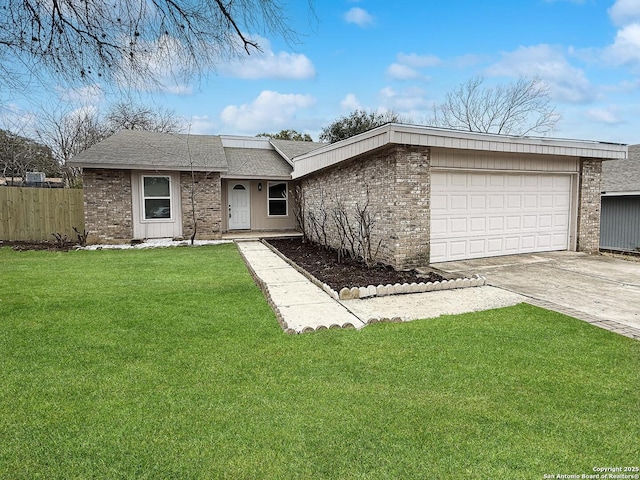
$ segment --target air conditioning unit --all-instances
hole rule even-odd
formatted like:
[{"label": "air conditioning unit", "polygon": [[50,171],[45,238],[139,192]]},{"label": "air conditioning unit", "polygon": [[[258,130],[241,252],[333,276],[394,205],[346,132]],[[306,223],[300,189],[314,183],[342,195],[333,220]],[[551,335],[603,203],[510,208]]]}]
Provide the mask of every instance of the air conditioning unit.
[{"label": "air conditioning unit", "polygon": [[45,173],[41,172],[28,172],[26,173],[26,177],[25,179],[27,184],[38,183],[44,183],[45,181]]}]

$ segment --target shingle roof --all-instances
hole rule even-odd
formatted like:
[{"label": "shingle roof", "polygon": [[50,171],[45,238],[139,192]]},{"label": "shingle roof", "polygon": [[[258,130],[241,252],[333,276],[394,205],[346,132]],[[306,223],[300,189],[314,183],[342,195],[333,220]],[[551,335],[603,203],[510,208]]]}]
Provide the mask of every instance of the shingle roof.
[{"label": "shingle roof", "polygon": [[274,150],[268,150],[252,148],[239,148],[225,147],[224,149],[228,165],[227,176],[248,176],[273,177],[286,178],[290,177],[293,167]]},{"label": "shingle roof", "polygon": [[271,143],[280,153],[284,155],[287,160],[291,160],[295,157],[306,154],[313,150],[320,148],[326,145],[326,144],[314,142],[298,141],[287,140],[271,139]]},{"label": "shingle roof", "polygon": [[69,164],[86,168],[176,170],[196,170],[217,171],[228,176],[259,177],[266,178],[290,178],[292,167],[286,159],[323,146],[319,143],[277,140],[277,146],[264,141],[264,148],[223,147],[223,141],[220,136],[210,135],[193,135],[124,130],[117,133],[75,156]]},{"label": "shingle roof", "polygon": [[624,160],[615,160],[603,162],[601,190],[604,193],[627,192],[640,192],[640,144],[636,145],[630,145],[628,148],[628,158]]},{"label": "shingle roof", "polygon": [[201,170],[226,172],[228,167],[220,137],[216,136],[172,134],[142,131],[122,130],[75,156],[70,163],[77,166],[97,168],[161,169],[182,170]]}]

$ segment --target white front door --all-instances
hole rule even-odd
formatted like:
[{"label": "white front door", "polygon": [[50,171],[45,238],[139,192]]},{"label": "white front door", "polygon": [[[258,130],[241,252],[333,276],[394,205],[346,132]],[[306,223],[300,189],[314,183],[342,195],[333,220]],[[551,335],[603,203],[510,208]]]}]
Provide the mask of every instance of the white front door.
[{"label": "white front door", "polygon": [[229,182],[228,201],[229,199],[228,212],[229,217],[228,222],[228,230],[246,229],[250,229],[250,197],[249,182]]}]

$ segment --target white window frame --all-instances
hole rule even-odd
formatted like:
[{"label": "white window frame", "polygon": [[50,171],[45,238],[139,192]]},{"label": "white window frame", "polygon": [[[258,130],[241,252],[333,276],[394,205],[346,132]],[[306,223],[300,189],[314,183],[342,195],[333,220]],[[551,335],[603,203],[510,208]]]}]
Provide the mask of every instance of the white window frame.
[{"label": "white window frame", "polygon": [[[174,220],[173,210],[174,200],[172,194],[172,176],[168,174],[160,175],[144,174],[140,176],[141,200],[141,222],[169,222]],[[145,197],[145,178],[159,178],[159,177],[168,179],[169,183],[169,196],[161,196]],[[168,199],[169,201],[169,210],[170,216],[166,218],[146,218],[146,200],[153,199],[157,200]]]},{"label": "white window frame", "polygon": [[[289,204],[288,197],[288,181],[268,181],[267,184],[267,217],[282,218],[289,216],[288,211]],[[280,201],[284,200],[285,204],[285,215],[271,214],[270,209],[270,201]],[[285,197],[271,198],[269,195],[270,187],[279,184],[285,184]]]}]

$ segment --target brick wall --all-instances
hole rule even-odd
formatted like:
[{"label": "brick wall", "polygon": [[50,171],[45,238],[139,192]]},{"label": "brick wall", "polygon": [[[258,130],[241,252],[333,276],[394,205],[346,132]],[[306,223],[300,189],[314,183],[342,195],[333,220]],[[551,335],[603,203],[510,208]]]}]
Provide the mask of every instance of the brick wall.
[{"label": "brick wall", "polygon": [[84,207],[85,217],[85,228],[89,235],[88,242],[105,241],[129,240],[133,237],[131,177],[131,170],[89,169],[84,168],[83,173]]},{"label": "brick wall", "polygon": [[221,182],[219,173],[195,172],[193,182],[191,172],[182,172],[180,176],[183,231],[184,237],[191,237],[193,229],[191,194],[193,187],[195,208],[197,223],[197,239],[220,239],[222,230],[221,207]]},{"label": "brick wall", "polygon": [[395,184],[395,201],[392,224],[396,229],[394,251],[394,265],[403,268],[422,266],[429,264],[430,252],[430,198],[431,194],[430,177],[430,153],[428,148],[412,146],[396,146],[395,151],[395,165],[396,169]]},{"label": "brick wall", "polygon": [[314,240],[324,242],[311,226],[309,220],[312,216],[325,225],[328,245],[339,247],[340,237],[333,215],[337,208],[348,213],[351,225],[356,226],[355,214],[358,209],[362,210],[368,201],[368,209],[375,221],[371,236],[372,250],[378,250],[378,259],[399,269],[407,269],[428,263],[429,253],[430,189],[429,185],[430,169],[428,148],[411,146],[391,145],[385,148],[306,177],[300,181],[307,215],[307,232]]},{"label": "brick wall", "polygon": [[601,185],[602,161],[598,159],[581,159],[580,166],[580,177],[578,211],[577,240],[577,250],[582,252],[595,253],[599,252],[600,228],[601,196]]}]

